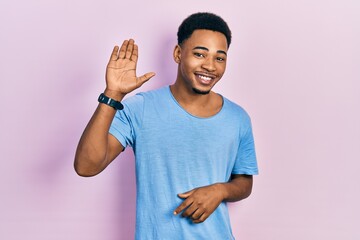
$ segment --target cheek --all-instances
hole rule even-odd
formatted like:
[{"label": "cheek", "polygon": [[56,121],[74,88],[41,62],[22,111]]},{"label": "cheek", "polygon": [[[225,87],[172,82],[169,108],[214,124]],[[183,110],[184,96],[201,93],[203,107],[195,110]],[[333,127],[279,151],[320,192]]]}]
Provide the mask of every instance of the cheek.
[{"label": "cheek", "polygon": [[226,69],[226,64],[219,64],[217,68],[218,72],[220,76],[224,76],[223,75]]},{"label": "cheek", "polygon": [[182,62],[181,64],[180,62],[180,70],[182,75],[186,78],[188,78],[189,75],[191,71],[190,69],[192,69],[188,66],[189,65]]},{"label": "cheek", "polygon": [[187,60],[188,61],[183,61],[180,63],[180,67],[181,67],[183,73],[185,73],[192,72],[195,68],[196,70],[196,63],[195,61],[191,61]]}]

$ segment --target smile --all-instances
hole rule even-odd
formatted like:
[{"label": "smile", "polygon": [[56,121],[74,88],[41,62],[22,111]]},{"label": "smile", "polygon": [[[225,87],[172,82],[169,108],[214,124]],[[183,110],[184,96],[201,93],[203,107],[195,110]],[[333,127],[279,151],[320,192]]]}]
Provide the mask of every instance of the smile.
[{"label": "smile", "polygon": [[210,83],[211,81],[215,79],[215,76],[206,74],[206,75],[202,73],[195,73],[195,75],[199,81],[203,84],[207,84],[206,85]]},{"label": "smile", "polygon": [[199,76],[202,80],[209,81],[213,78],[201,75],[198,75],[198,78]]}]

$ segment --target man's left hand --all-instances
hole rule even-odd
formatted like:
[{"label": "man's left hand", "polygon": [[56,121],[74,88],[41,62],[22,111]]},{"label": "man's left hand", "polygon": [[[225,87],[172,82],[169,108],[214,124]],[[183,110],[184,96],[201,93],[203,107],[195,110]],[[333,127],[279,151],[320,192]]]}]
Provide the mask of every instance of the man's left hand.
[{"label": "man's left hand", "polygon": [[214,184],[208,186],[196,188],[190,191],[183,193],[177,195],[181,198],[185,199],[182,204],[179,205],[174,212],[175,216],[183,211],[182,216],[185,217],[189,217],[195,223],[199,223],[203,222],[211,215],[224,199],[224,190],[221,184]]}]

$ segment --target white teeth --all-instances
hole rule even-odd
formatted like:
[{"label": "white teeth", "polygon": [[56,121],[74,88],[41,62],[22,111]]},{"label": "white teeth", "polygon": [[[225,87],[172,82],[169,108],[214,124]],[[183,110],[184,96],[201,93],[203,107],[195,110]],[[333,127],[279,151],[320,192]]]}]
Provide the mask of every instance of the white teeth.
[{"label": "white teeth", "polygon": [[209,81],[211,80],[211,78],[206,76],[200,75],[199,76],[200,78],[204,80]]}]

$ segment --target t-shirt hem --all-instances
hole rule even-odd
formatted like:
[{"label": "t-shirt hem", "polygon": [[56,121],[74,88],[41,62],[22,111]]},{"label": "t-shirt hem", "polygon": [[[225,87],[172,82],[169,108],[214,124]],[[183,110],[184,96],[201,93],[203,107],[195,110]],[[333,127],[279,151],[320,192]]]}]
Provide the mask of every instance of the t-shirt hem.
[{"label": "t-shirt hem", "polygon": [[109,132],[109,134],[113,135],[120,143],[125,149],[127,146],[126,140],[125,139],[114,127],[110,127]]},{"label": "t-shirt hem", "polygon": [[259,174],[258,170],[251,170],[253,171],[245,170],[239,170],[237,171],[232,171],[232,174],[237,174],[252,175],[257,175]]}]

